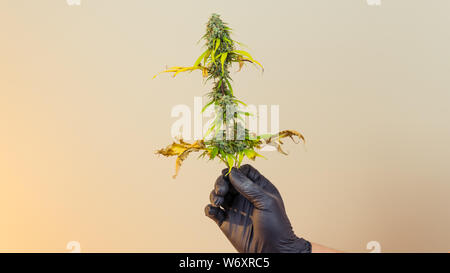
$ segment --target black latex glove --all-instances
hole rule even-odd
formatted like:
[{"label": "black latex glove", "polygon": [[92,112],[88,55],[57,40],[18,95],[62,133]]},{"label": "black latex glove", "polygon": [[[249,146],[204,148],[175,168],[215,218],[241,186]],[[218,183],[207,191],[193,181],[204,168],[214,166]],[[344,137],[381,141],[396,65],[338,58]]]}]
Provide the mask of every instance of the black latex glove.
[{"label": "black latex glove", "polygon": [[237,250],[242,253],[307,253],[311,252],[311,244],[307,241],[297,237],[294,233],[289,220],[286,214],[283,202],[280,194],[274,185],[254,168],[250,165],[245,165],[238,169],[233,167],[229,175],[225,175],[228,171],[228,169],[223,170],[222,175],[216,180],[215,187],[210,196],[211,204],[207,205],[205,209],[205,214],[216,222],[222,231]]}]

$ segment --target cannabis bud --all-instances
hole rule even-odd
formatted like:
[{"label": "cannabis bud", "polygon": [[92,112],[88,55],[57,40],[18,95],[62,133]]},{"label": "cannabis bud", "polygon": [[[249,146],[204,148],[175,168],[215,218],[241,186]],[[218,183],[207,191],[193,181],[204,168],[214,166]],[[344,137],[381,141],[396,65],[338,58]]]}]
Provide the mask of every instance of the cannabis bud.
[{"label": "cannabis bud", "polygon": [[201,152],[200,157],[207,157],[211,160],[217,158],[224,162],[231,171],[232,166],[239,167],[245,156],[253,161],[257,157],[263,157],[255,151],[260,149],[265,145],[276,146],[279,152],[286,154],[281,148],[283,138],[289,137],[295,142],[294,136],[304,141],[304,137],[299,132],[292,130],[281,131],[277,134],[255,135],[245,128],[245,116],[251,115],[251,113],[240,110],[239,105],[246,106],[246,104],[236,98],[233,93],[230,74],[230,67],[237,62],[240,71],[246,62],[258,65],[263,70],[263,66],[246,51],[236,49],[236,44],[241,45],[230,37],[231,30],[218,14],[212,14],[206,26],[206,33],[202,38],[205,42],[206,50],[198,57],[192,67],[172,67],[155,75],[155,77],[161,73],[172,72],[174,77],[182,72],[201,70],[204,78],[213,82],[213,89],[207,96],[211,99],[203,108],[202,113],[209,107],[215,106],[215,118],[202,140],[198,140],[192,143],[188,143],[181,139],[155,153],[167,156],[176,156],[176,165],[175,178],[183,161],[188,157],[191,152]]}]

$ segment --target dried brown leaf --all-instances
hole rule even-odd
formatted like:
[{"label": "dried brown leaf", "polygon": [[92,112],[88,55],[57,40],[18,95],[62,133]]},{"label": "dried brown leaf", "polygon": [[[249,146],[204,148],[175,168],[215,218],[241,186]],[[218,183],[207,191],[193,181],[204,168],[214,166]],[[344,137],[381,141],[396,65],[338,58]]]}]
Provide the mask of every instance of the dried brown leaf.
[{"label": "dried brown leaf", "polygon": [[284,144],[281,140],[282,138],[286,138],[287,137],[291,138],[294,143],[300,143],[293,138],[296,137],[304,142],[305,142],[305,139],[303,135],[298,132],[294,130],[284,130],[275,135],[268,137],[270,138],[265,139],[265,144],[276,146],[278,151],[279,152],[285,155],[287,155],[287,153],[282,149],[282,145]]}]

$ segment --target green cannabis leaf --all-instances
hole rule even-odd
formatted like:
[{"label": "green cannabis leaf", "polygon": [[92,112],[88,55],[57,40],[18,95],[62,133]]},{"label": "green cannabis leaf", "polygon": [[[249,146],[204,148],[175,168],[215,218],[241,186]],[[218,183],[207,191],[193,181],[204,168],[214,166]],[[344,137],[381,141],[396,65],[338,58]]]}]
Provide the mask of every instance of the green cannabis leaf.
[{"label": "green cannabis leaf", "polygon": [[240,44],[230,37],[231,30],[218,14],[212,14],[207,24],[206,33],[202,38],[206,43],[206,49],[196,60],[191,67],[172,67],[157,74],[154,78],[162,73],[172,72],[174,77],[182,72],[191,72],[199,69],[205,79],[213,81],[213,89],[208,95],[210,100],[201,111],[203,112],[209,107],[214,106],[216,116],[214,121],[207,131],[204,139],[189,143],[181,139],[162,149],[155,152],[164,156],[177,156],[176,165],[175,178],[183,161],[188,157],[191,152],[201,152],[200,157],[208,156],[210,160],[217,158],[224,162],[231,171],[232,166],[239,167],[245,156],[253,161],[257,157],[264,157],[255,151],[261,149],[263,145],[274,145],[281,154],[288,154],[281,149],[283,138],[289,137],[295,142],[294,136],[304,141],[303,135],[293,130],[287,130],[274,134],[255,136],[245,126],[244,117],[251,114],[238,109],[239,104],[246,106],[246,104],[235,98],[231,84],[230,69],[233,64],[237,63],[240,71],[246,62],[254,64],[263,69],[262,65],[252,57],[250,53],[242,50],[237,50],[235,44]]}]

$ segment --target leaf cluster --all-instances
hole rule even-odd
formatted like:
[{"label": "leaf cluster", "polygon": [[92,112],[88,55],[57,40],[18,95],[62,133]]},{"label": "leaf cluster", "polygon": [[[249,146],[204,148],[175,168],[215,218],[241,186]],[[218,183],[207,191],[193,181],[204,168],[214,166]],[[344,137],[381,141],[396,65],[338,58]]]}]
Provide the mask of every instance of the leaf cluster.
[{"label": "leaf cluster", "polygon": [[239,110],[239,106],[246,106],[246,104],[235,97],[231,83],[230,70],[233,64],[237,64],[240,72],[245,63],[255,64],[263,70],[263,66],[246,51],[237,49],[236,46],[241,44],[231,38],[231,30],[218,14],[212,14],[206,25],[206,32],[201,39],[205,42],[205,50],[194,62],[192,66],[183,67],[177,66],[168,68],[154,76],[164,73],[173,73],[173,77],[183,72],[201,71],[205,80],[213,82],[212,92],[208,93],[209,102],[203,107],[202,112],[209,107],[214,107],[216,115],[215,119],[207,131],[204,139],[190,144],[181,139],[155,153],[166,156],[176,156],[176,176],[182,163],[191,152],[201,151],[200,157],[207,157],[211,160],[218,158],[228,166],[231,171],[232,166],[239,167],[245,157],[253,161],[257,157],[264,157],[256,152],[264,145],[274,145],[280,153],[286,154],[281,148],[283,138],[289,137],[294,140],[294,136],[304,141],[304,137],[296,131],[288,130],[275,134],[256,136],[249,133],[245,126],[245,119],[250,113]]}]

